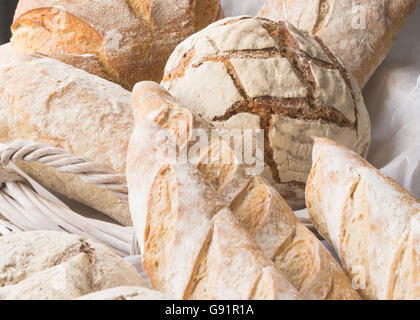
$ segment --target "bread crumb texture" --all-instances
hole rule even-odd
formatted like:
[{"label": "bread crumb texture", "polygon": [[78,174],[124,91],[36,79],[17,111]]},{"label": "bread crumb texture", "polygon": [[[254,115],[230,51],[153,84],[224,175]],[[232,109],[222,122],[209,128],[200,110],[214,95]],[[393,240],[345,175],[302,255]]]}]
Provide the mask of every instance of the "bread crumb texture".
[{"label": "bread crumb texture", "polygon": [[321,41],[287,23],[277,23],[261,18],[242,16],[218,21],[184,41],[177,47],[167,63],[162,84],[184,105],[220,128],[237,129],[265,129],[265,165],[264,176],[270,181],[294,209],[303,208],[305,183],[311,168],[312,136],[328,137],[366,156],[370,140],[370,121],[361,93],[355,80]]},{"label": "bread crumb texture", "polygon": [[46,54],[117,83],[130,90],[140,80],[161,80],[165,63],[175,46],[190,35],[222,17],[223,15],[219,0],[97,0],[93,1],[65,0],[21,0],[18,5],[12,27],[13,35],[11,42],[15,53],[24,54],[37,52]]}]

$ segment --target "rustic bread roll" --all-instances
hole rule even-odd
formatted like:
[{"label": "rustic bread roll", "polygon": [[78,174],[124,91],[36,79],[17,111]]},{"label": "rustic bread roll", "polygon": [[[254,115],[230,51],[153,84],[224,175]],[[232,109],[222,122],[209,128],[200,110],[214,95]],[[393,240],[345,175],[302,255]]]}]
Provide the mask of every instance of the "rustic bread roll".
[{"label": "rustic bread roll", "polygon": [[352,72],[362,89],[385,57],[407,18],[415,8],[418,0],[388,0],[384,1],[374,0],[358,0],[354,1],[342,0],[267,0],[258,15],[276,21],[287,21],[293,24],[298,28],[317,36],[330,48],[333,53],[343,61],[348,70]]},{"label": "rustic bread roll", "polygon": [[312,135],[329,137],[366,156],[370,139],[370,126],[369,117],[359,89],[353,78],[320,41],[286,23],[276,23],[260,18],[238,17],[223,20],[215,23],[189,38],[178,46],[168,61],[162,83],[183,105],[217,126],[232,129],[265,129],[265,156],[266,168],[264,175],[276,188],[291,206],[295,209],[304,207],[304,189],[311,165]]},{"label": "rustic bread roll", "polygon": [[104,246],[92,242],[81,237],[58,232],[42,231],[44,232],[22,232],[6,236],[0,238],[0,270],[2,270],[0,278],[0,299],[73,299],[94,292],[119,286],[146,286],[145,282],[132,265],[126,262]]},{"label": "rustic bread roll", "polygon": [[[126,150],[133,125],[132,111],[130,106],[131,94],[120,86],[50,58],[39,55],[29,55],[17,58],[6,65],[0,67],[0,143],[6,143],[17,139],[41,142],[67,150],[74,154],[82,156],[109,167],[117,173],[125,173]],[[22,169],[45,186],[105,213],[124,225],[132,224],[127,202],[121,200],[111,193],[91,184],[84,182],[75,175],[59,173],[55,169],[33,162],[19,164]]]},{"label": "rustic bread roll", "polygon": [[[199,170],[226,201],[232,213],[250,234],[262,249],[267,257],[271,259],[278,271],[284,274],[299,292],[303,299],[359,299],[358,295],[338,264],[327,250],[321,243],[296,217],[280,195],[261,177],[246,175],[243,165],[235,163],[233,153],[228,145],[215,143],[204,149],[202,156],[191,160]],[[203,120],[184,108],[165,90],[154,82],[143,82],[136,85],[133,92],[133,107],[137,122],[148,119],[156,123],[174,138],[178,136],[177,143],[180,150],[187,148],[190,154],[194,147],[193,131],[204,130],[210,138],[213,127]],[[206,154],[212,155],[208,160],[204,158]],[[220,159],[228,159],[221,164]]]},{"label": "rustic bread roll", "polygon": [[115,288],[107,289],[102,291],[96,292],[77,298],[77,300],[171,300],[173,299],[157,291],[152,290],[144,287],[117,287]]},{"label": "rustic bread roll", "polygon": [[71,0],[21,0],[17,7],[12,27],[13,35],[11,42],[15,54],[43,53],[122,85],[130,90],[137,81],[149,79],[158,81],[162,78],[163,69],[167,59],[177,44],[187,37],[223,16],[219,0],[109,0],[105,1]]},{"label": "rustic bread roll", "polygon": [[174,141],[168,139],[156,144],[153,138],[163,132],[157,124],[150,122],[140,122],[135,128],[130,141],[127,159],[127,178],[129,190],[129,201],[133,222],[141,249],[144,269],[154,288],[178,299],[194,300],[209,299],[225,300],[268,299],[297,299],[299,296],[296,290],[275,268],[273,264],[233,217],[231,212],[226,208],[226,204],[205,178],[195,167],[185,163],[159,161],[159,154],[165,153]]},{"label": "rustic bread roll", "polygon": [[389,178],[383,175],[355,153],[327,139],[316,138],[313,159],[313,168],[307,185],[306,196],[309,214],[318,230],[336,249],[348,274],[354,277],[360,288],[359,292],[365,299],[420,299],[420,201]]}]

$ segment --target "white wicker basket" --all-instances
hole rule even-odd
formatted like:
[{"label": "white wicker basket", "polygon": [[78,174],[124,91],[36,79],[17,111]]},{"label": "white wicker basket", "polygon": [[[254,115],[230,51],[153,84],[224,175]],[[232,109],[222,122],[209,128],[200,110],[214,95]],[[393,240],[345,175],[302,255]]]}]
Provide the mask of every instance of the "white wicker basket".
[{"label": "white wicker basket", "polygon": [[39,143],[27,141],[15,141],[9,144],[0,144],[0,233],[4,235],[12,232],[42,230],[64,231],[93,239],[106,245],[123,257],[138,253],[133,228],[86,217],[75,212],[66,204],[27,175],[13,163],[17,161],[35,161],[52,167],[61,172],[76,174],[80,179],[96,185],[111,192],[124,201],[128,201],[128,193],[124,175],[118,174],[105,167],[86,159],[71,154],[63,150]]}]

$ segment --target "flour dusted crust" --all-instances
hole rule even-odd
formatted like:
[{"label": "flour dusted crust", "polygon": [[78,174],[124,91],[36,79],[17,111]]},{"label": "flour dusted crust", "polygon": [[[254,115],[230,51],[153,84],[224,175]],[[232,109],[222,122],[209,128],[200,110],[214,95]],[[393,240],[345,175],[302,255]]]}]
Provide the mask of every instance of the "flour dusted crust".
[{"label": "flour dusted crust", "polygon": [[287,21],[299,28],[319,37],[344,63],[353,74],[362,88],[385,57],[402,27],[406,19],[415,8],[418,0],[390,0],[382,1],[360,0],[353,1],[343,0],[267,0],[258,15],[276,21]]},{"label": "flour dusted crust", "polygon": [[[349,128],[340,128],[334,125],[327,125],[319,121],[314,121],[309,123],[303,120],[285,118],[275,115],[274,118],[275,125],[270,132],[270,136],[273,136],[273,142],[274,152],[273,157],[276,162],[280,164],[279,172],[285,182],[293,182],[297,176],[299,180],[307,179],[308,173],[311,169],[311,163],[306,160],[311,159],[313,142],[312,136],[320,136],[324,135],[333,136],[336,141],[343,144],[348,144],[349,140],[357,140],[357,133]],[[300,158],[293,158],[287,153],[275,151],[278,150],[283,150],[287,148],[296,154],[298,153],[303,156]]]},{"label": "flour dusted crust", "polygon": [[118,287],[104,290],[89,294],[81,297],[76,300],[172,300],[172,298],[157,291],[153,290],[143,287],[138,287],[130,286],[132,287],[125,286],[127,287]]},{"label": "flour dusted crust", "polygon": [[101,1],[57,0],[21,0],[18,5],[12,27],[13,35],[11,42],[15,53],[22,54],[37,52],[43,53],[120,84],[130,90],[137,81],[149,79],[157,81],[161,79],[164,66],[168,57],[177,44],[193,33],[198,31],[223,16],[219,0],[105,0]]},{"label": "flour dusted crust", "polygon": [[[274,58],[260,59],[231,59],[231,64],[236,71],[238,76],[242,81],[243,88],[248,97],[255,98],[262,96],[271,96],[278,99],[289,98],[296,98],[306,96],[307,90],[287,59],[279,57]],[[277,79],[277,81],[269,82],[265,81],[265,79]],[[251,74],[249,70],[253,70]]]},{"label": "flour dusted crust", "polygon": [[[213,128],[209,123],[185,108],[165,90],[155,83],[144,82],[137,84],[133,92],[133,106],[137,121],[148,119],[158,125],[157,127],[138,129],[136,133],[136,140],[139,148],[144,148],[145,144],[162,145],[153,141],[157,131],[164,129],[170,137],[179,137],[176,142],[181,150],[186,147],[191,156],[189,160],[211,184],[225,201],[232,214],[274,264],[275,269],[286,277],[298,291],[303,299],[355,299],[359,298],[343,271],[331,255],[316,237],[305,227],[300,222],[277,191],[270,186],[263,178],[250,176],[246,174],[242,165],[236,163],[232,150],[228,144],[211,143],[203,154],[194,157],[192,152],[194,139],[192,135],[193,130],[203,130],[209,134]],[[157,162],[146,157],[137,157],[137,166],[141,163],[144,173],[142,180],[136,180],[138,189],[146,177],[157,182],[157,174],[150,170]],[[137,214],[133,217],[140,243],[146,243],[145,236],[149,231],[146,216]],[[158,211],[148,203],[146,197],[141,198],[137,196],[130,199],[130,204],[136,212],[154,212]],[[171,202],[171,208],[185,208],[184,204],[169,196],[175,192],[173,188],[165,188],[161,190],[162,206]],[[178,228],[187,230],[192,245],[196,229],[202,226],[190,217],[189,223]],[[254,121],[251,114],[237,114],[240,120]],[[236,246],[233,237],[223,240],[232,248]],[[173,182],[174,187],[186,179],[181,178]],[[172,220],[176,227],[175,221],[166,216],[162,223]],[[217,230],[222,231],[224,224],[218,224]],[[191,181],[191,189],[198,187]],[[227,160],[220,164],[220,157]],[[172,242],[166,238],[162,241]],[[190,261],[183,260],[187,265]],[[178,199],[183,199],[181,193]],[[264,278],[270,283],[270,278]],[[208,162],[205,155],[209,155]],[[235,275],[242,273],[237,271]]]},{"label": "flour dusted crust", "polygon": [[[264,256],[262,252],[231,216],[223,201],[195,168],[187,165],[161,165],[156,159],[157,152],[164,151],[165,143],[157,146],[142,139],[147,137],[150,141],[160,132],[158,128],[141,123],[133,133],[128,153],[127,172],[130,206],[134,224],[142,250],[143,266],[154,288],[178,299],[276,299],[296,299],[298,294],[291,284],[283,277],[274,273],[271,285],[260,280],[272,263]],[[255,292],[254,287],[261,289]]]},{"label": "flour dusted crust", "polygon": [[[353,78],[321,41],[287,23],[275,23],[266,19],[243,16],[218,21],[182,42],[170,57],[166,66],[162,85],[167,89],[187,107],[216,126],[231,129],[255,128],[254,121],[238,121],[238,115],[251,114],[259,119],[259,128],[265,130],[265,176],[277,189],[294,209],[304,207],[304,193],[305,183],[310,170],[311,140],[311,131],[316,131],[317,135],[335,139],[362,155],[366,155],[370,141],[370,123],[368,114],[356,82]],[[290,132],[286,137],[278,134],[281,130]],[[287,129],[282,127],[283,123],[289,124]],[[292,129],[292,123],[296,123],[296,129]]]},{"label": "flour dusted crust", "polygon": [[396,182],[382,174],[354,152],[327,139],[316,138],[313,157],[313,168],[308,182],[306,191],[308,210],[312,220],[320,233],[327,238],[337,251],[348,274],[362,282],[360,292],[365,299],[393,299],[397,300],[420,299],[420,249],[419,245],[420,233],[420,201],[411,194],[399,186]]},{"label": "flour dusted crust", "polygon": [[[127,161],[127,178],[129,190],[129,200],[133,221],[142,252],[143,266],[154,288],[178,299],[297,299],[299,296],[295,288],[280,274],[274,268],[273,264],[234,218],[228,208],[225,200],[220,197],[207,180],[193,165],[182,163],[160,161],[159,155],[164,155],[172,140],[164,139],[157,144],[155,140],[162,132],[162,127],[151,121],[139,123],[134,130],[129,147]],[[168,124],[179,119],[192,120],[187,114],[175,114]],[[182,136],[185,132],[175,126],[171,128]],[[153,100],[153,89],[144,94]]]},{"label": "flour dusted crust", "polygon": [[65,233],[44,231],[22,232],[6,236],[0,238],[0,267],[2,271],[0,279],[0,299],[71,299],[97,291],[118,286],[146,286],[145,282],[132,265],[126,262],[116,255],[109,249],[99,244],[94,243],[81,237]]},{"label": "flour dusted crust", "polygon": [[[131,101],[131,94],[120,86],[58,61],[41,55],[29,55],[17,58],[1,68],[0,75],[0,143],[6,143],[19,139],[40,142],[55,146],[109,167],[117,173],[125,173],[126,151],[130,135],[133,129],[133,117],[130,105]],[[82,181],[76,175],[59,173],[54,169],[38,163],[21,163],[21,168],[38,181],[49,188],[90,206],[110,216],[124,225],[130,225],[131,221],[127,203],[119,199],[114,195],[95,186]]]}]

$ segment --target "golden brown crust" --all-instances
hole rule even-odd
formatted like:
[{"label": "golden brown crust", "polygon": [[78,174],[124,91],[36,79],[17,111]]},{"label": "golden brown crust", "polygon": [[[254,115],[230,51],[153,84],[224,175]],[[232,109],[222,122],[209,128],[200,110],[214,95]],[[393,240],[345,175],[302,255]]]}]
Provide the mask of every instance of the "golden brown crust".
[{"label": "golden brown crust", "polygon": [[[128,141],[134,125],[130,104],[131,94],[120,86],[50,58],[38,55],[30,55],[17,58],[1,68],[0,79],[0,142],[5,143],[18,139],[35,141],[58,147],[106,166],[118,173],[124,173]],[[130,225],[131,221],[127,203],[109,193],[95,186],[81,181],[76,175],[59,173],[54,169],[38,164],[31,163],[22,166],[31,176],[49,188],[81,202],[109,215],[124,225]]]},{"label": "golden brown crust", "polygon": [[307,177],[310,171],[310,160],[312,145],[311,135],[325,136],[340,142],[365,156],[370,142],[370,128],[369,117],[359,89],[354,79],[320,40],[284,22],[275,23],[266,19],[245,16],[224,19],[213,24],[181,43],[172,54],[166,66],[162,85],[167,89],[188,108],[220,128],[225,129],[264,129],[265,168],[264,176],[281,194],[293,209],[304,208],[304,190]]},{"label": "golden brown crust", "polygon": [[346,271],[358,287],[360,294],[367,299],[389,299],[394,300],[419,299],[419,281],[420,249],[419,245],[420,233],[420,201],[391,179],[385,176],[355,153],[327,139],[316,138],[313,157],[314,165],[307,186],[306,195],[309,213],[314,224],[319,232],[324,235],[335,248],[339,255]]},{"label": "golden brown crust", "polygon": [[[344,63],[353,74],[362,88],[385,57],[392,45],[397,35],[403,26],[406,19],[416,7],[418,0],[393,0],[381,1],[359,0],[355,1],[341,0],[267,0],[258,15],[277,21],[287,21],[299,28],[307,31],[321,38],[325,43]],[[365,22],[365,26],[360,24]]]},{"label": "golden brown crust", "polygon": [[[298,290],[302,297],[306,299],[359,299],[358,295],[352,288],[350,282],[335,260],[315,236],[301,224],[280,195],[262,177],[251,177],[246,175],[241,165],[234,165],[229,162],[225,164],[220,164],[220,158],[235,160],[232,151],[228,145],[224,144],[220,145],[210,145],[207,155],[213,155],[209,160],[197,159],[195,164],[199,170],[219,193],[229,204],[229,208],[234,216],[249,233],[265,254]],[[170,96],[166,90],[151,82],[144,82],[137,84],[133,92],[133,105],[137,123],[148,118],[153,121],[172,135],[182,137],[176,140],[181,148],[191,144],[186,143],[191,137],[191,131],[195,129],[203,129],[209,133],[212,128],[208,123],[181,106],[177,100]],[[199,269],[206,269],[202,265]]]},{"label": "golden brown crust", "polygon": [[133,266],[116,255],[107,248],[99,244],[94,243],[81,237],[60,232],[39,231],[35,232],[20,232],[0,238],[0,266],[3,274],[0,280],[0,299],[72,299],[93,292],[119,286],[146,286],[145,282]]},{"label": "golden brown crust", "polygon": [[12,26],[13,36],[11,41],[14,52],[20,54],[37,52],[46,54],[65,62],[120,84],[130,90],[136,82],[143,80],[161,80],[164,66],[168,57],[177,44],[191,34],[197,31],[219,18],[221,7],[218,0],[198,0],[194,1],[178,0],[171,1],[163,0],[152,0],[148,1],[132,0],[87,1],[33,0],[20,0]]},{"label": "golden brown crust", "polygon": [[273,269],[273,264],[235,220],[222,199],[198,170],[188,164],[180,163],[165,164],[160,162],[158,156],[170,146],[170,139],[156,145],[152,138],[160,135],[162,128],[151,122],[144,122],[136,126],[130,141],[127,160],[127,176],[130,207],[137,237],[142,248],[143,266],[154,287],[167,294],[179,299],[297,299],[299,296],[295,288],[280,274]]}]

